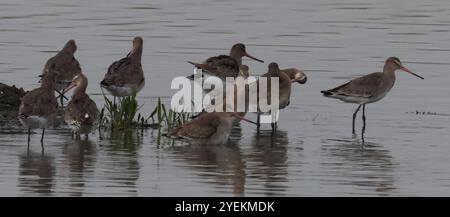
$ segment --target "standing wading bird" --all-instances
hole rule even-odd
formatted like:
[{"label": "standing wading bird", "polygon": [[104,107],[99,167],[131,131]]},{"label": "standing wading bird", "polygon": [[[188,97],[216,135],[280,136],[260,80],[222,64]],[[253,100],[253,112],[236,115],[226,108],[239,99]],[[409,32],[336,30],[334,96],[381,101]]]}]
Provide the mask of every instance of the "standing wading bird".
[{"label": "standing wading bird", "polygon": [[19,119],[23,126],[28,127],[28,146],[30,142],[31,129],[35,129],[39,128],[42,129],[41,142],[41,147],[43,148],[43,142],[45,131],[45,129],[52,125],[56,117],[58,104],[54,93],[55,85],[56,73],[52,71],[47,71],[43,76],[41,82],[41,87],[35,89],[27,93],[21,100],[21,104],[19,110]]},{"label": "standing wading bird", "polygon": [[86,94],[87,84],[88,86],[88,80],[84,74],[80,73],[74,77],[70,85],[64,89],[64,93],[66,93],[73,88],[75,88],[73,95],[71,100],[67,106],[65,111],[64,118],[65,122],[72,128],[72,132],[76,134],[78,138],[81,134],[85,134],[87,139],[90,132],[94,130],[98,123],[98,114],[99,112],[95,102]]},{"label": "standing wading bird", "polygon": [[383,98],[391,89],[394,85],[396,77],[395,76],[395,71],[399,69],[411,74],[424,80],[424,78],[414,73],[403,66],[398,57],[389,57],[386,61],[382,72],[375,72],[362,77],[356,78],[345,84],[329,90],[321,91],[325,97],[336,98],[348,103],[355,103],[359,105],[354,114],[353,113],[352,133],[355,134],[355,119],[357,114],[361,107],[363,108],[363,135],[364,133],[366,124],[365,109],[366,104],[377,102]]},{"label": "standing wading bird", "polygon": [[[69,40],[65,45],[62,50],[61,50],[54,56],[49,59],[46,63],[43,70],[41,77],[45,75],[49,71],[57,72],[56,77],[55,91],[60,95],[56,98],[60,98],[61,107],[63,107],[63,101],[65,97],[61,92],[64,88],[73,78],[77,74],[81,72],[80,64],[74,56],[75,51],[76,52],[77,48],[76,44],[74,40]],[[52,70],[49,69],[52,68]]]},{"label": "standing wading bird", "polygon": [[[261,62],[265,62],[254,57],[247,53],[245,45],[241,43],[236,43],[231,49],[229,55],[224,55],[214,56],[209,58],[202,63],[196,63],[187,61],[197,68],[201,69],[206,73],[210,75],[218,77],[225,81],[226,77],[232,77],[236,78],[238,76],[240,68],[239,68],[242,64],[242,57],[246,56],[252,59]],[[194,79],[193,74],[187,78]]]},{"label": "standing wading bird", "polygon": [[142,68],[141,61],[142,54],[143,48],[143,39],[140,37],[135,37],[133,40],[133,47],[126,57],[119,60],[111,64],[108,70],[100,84],[102,88],[104,88],[114,96],[114,103],[116,97],[123,97],[132,95],[140,91],[144,87],[145,83],[144,73]]}]

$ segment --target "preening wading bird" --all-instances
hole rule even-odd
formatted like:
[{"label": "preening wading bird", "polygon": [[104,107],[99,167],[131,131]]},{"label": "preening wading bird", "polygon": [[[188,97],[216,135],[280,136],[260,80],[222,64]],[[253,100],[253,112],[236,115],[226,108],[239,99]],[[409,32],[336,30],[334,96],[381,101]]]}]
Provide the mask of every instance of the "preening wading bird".
[{"label": "preening wading bird", "polygon": [[63,101],[65,97],[61,92],[64,88],[73,78],[77,74],[81,72],[81,68],[78,60],[74,57],[74,53],[75,53],[77,49],[77,44],[76,46],[75,40],[69,40],[61,50],[54,56],[49,59],[48,60],[45,65],[41,77],[50,71],[56,73],[56,79],[55,90],[60,94],[57,98],[61,99],[60,100],[61,107],[63,107]]},{"label": "preening wading bird", "polygon": [[[278,77],[278,104],[276,110],[271,110],[270,113],[272,117],[272,121],[271,126],[273,131],[275,131],[277,126],[277,122],[276,118],[278,117],[279,109],[283,109],[289,105],[291,92],[292,81],[288,75],[284,72],[280,70],[278,64],[273,62],[268,65],[268,72],[259,77],[267,77],[267,88],[266,99],[260,97],[261,93],[259,92],[263,91],[260,86],[260,82],[258,79],[257,88],[257,93],[258,111],[262,101],[266,101],[267,105],[272,104],[271,100],[272,90],[272,83],[271,78]],[[260,115],[264,113],[259,111],[257,113],[257,125],[259,130],[260,122]]]},{"label": "preening wading bird", "polygon": [[66,93],[73,88],[75,88],[73,95],[65,110],[64,117],[65,122],[72,128],[72,132],[78,135],[85,134],[87,139],[88,134],[94,130],[98,124],[98,116],[99,112],[95,102],[86,94],[86,90],[88,85],[88,79],[84,74],[80,73],[74,77],[70,85],[64,89],[64,93]]},{"label": "preening wading bird", "polygon": [[141,61],[142,54],[143,48],[143,39],[140,37],[135,37],[133,40],[133,46],[131,50],[127,55],[127,56],[111,64],[108,70],[100,84],[102,88],[106,89],[109,92],[115,97],[123,97],[132,95],[140,91],[144,87],[145,83],[144,73],[142,68]]}]

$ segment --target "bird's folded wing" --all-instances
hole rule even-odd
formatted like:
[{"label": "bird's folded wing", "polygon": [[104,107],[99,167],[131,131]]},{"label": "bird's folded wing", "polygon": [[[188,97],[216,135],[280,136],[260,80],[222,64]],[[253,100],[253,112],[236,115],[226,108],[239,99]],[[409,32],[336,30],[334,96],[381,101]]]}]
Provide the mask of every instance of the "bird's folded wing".
[{"label": "bird's folded wing", "polygon": [[210,124],[216,120],[201,120],[201,116],[199,119],[195,119],[191,121],[191,122],[184,125],[177,133],[178,136],[185,137],[200,139],[203,138],[207,138],[211,136],[217,131],[217,127]]},{"label": "bird's folded wing", "polygon": [[383,81],[382,74],[380,73],[373,73],[366,76],[355,79],[345,84],[335,88],[329,91],[336,94],[357,97],[364,97],[368,98],[374,95],[375,93],[379,88],[379,87],[383,85]]}]

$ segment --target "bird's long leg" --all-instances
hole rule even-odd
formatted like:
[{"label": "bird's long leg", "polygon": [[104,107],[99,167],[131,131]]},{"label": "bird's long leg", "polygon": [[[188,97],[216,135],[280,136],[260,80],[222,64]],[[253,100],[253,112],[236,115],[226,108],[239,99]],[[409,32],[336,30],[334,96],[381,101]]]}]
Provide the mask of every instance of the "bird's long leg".
[{"label": "bird's long leg", "polygon": [[359,111],[362,105],[361,106],[360,104],[356,110],[353,115],[352,128],[352,134],[355,134],[355,121],[357,114]]},{"label": "bird's long leg", "polygon": [[363,121],[362,136],[362,140],[364,146],[364,136],[366,127],[366,123],[365,108],[365,103],[363,106],[363,115],[362,117]]},{"label": "bird's long leg", "polygon": [[362,115],[363,123],[363,128],[364,130],[366,126],[366,122],[365,109],[365,105],[363,105],[363,117]]},{"label": "bird's long leg", "polygon": [[42,133],[41,140],[41,144],[42,154],[44,151],[44,145],[43,141],[45,132],[45,128],[43,128]]},{"label": "bird's long leg", "polygon": [[260,115],[258,112],[257,117],[257,129],[259,133],[260,127]]},{"label": "bird's long leg", "polygon": [[57,98],[58,99],[59,98],[60,99],[61,107],[63,107],[63,105],[64,99],[68,100],[68,99],[63,93],[56,89],[54,90],[59,94]]},{"label": "bird's long leg", "polygon": [[271,117],[271,125],[272,133],[275,133],[276,128],[274,120],[274,114],[275,116],[274,112],[271,111],[270,113]]},{"label": "bird's long leg", "polygon": [[28,146],[30,142],[30,138],[31,130],[32,129],[28,128]]},{"label": "bird's long leg", "polygon": [[43,128],[41,138],[41,144],[43,141],[45,132],[45,128]]},{"label": "bird's long leg", "polygon": [[65,107],[64,106],[64,103],[63,105],[64,101],[64,98],[62,96],[64,95],[61,95],[60,100],[61,108]]},{"label": "bird's long leg", "polygon": [[279,110],[277,110],[273,112],[271,110],[271,112],[272,132],[275,133],[277,129],[277,125]]}]

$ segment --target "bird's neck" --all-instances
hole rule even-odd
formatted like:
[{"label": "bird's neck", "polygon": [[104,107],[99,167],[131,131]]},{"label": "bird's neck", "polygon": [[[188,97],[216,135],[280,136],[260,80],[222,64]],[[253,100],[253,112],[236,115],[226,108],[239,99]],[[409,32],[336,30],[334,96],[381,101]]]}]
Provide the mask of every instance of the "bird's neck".
[{"label": "bird's neck", "polygon": [[385,65],[383,69],[383,72],[385,76],[386,76],[390,79],[394,81],[395,81],[395,73],[396,69]]},{"label": "bird's neck", "polygon": [[395,82],[396,78],[395,73],[396,69],[388,67],[385,66],[383,70],[383,74],[386,79],[385,80],[390,88],[392,88]]},{"label": "bird's neck", "polygon": [[130,52],[127,56],[128,57],[133,60],[136,61],[140,62],[141,61],[142,51],[142,46],[135,46]]},{"label": "bird's neck", "polygon": [[392,65],[388,64],[385,64],[384,69],[383,67],[383,72],[387,74],[395,74],[396,68],[395,69]]},{"label": "bird's neck", "polygon": [[87,82],[82,82],[81,84],[76,87],[73,94],[73,98],[76,98],[78,96],[85,95],[85,94],[87,87]]},{"label": "bird's neck", "polygon": [[62,52],[67,52],[73,54],[76,52],[77,48],[76,44],[74,42],[68,41],[70,42],[67,42],[61,51]]},{"label": "bird's neck", "polygon": [[230,55],[229,56],[236,60],[239,66],[243,65],[242,64],[242,56],[237,54],[234,52],[230,52]]}]

